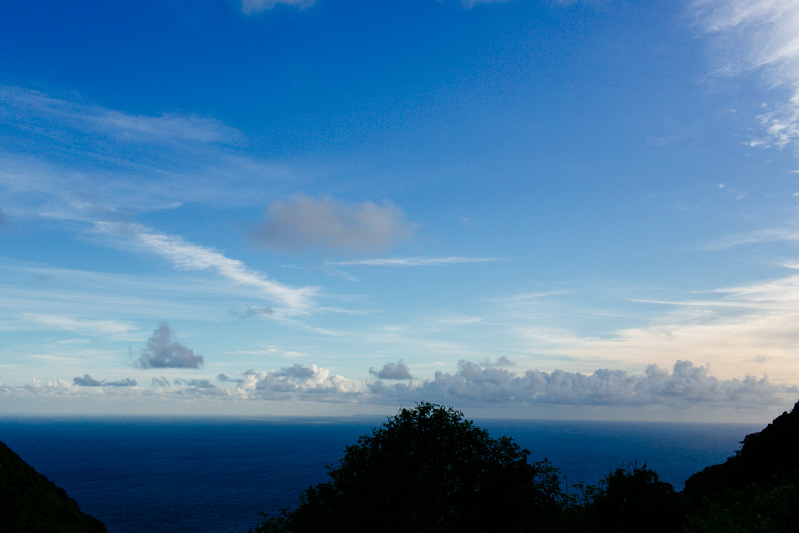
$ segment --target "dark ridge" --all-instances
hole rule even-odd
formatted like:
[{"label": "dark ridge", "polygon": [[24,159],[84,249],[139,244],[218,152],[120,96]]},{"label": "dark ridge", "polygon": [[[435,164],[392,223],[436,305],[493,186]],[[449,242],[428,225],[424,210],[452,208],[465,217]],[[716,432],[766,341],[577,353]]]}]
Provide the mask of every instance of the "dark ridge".
[{"label": "dark ridge", "polygon": [[98,520],[80,511],[78,503],[67,495],[67,493],[26,463],[4,443],[0,442],[0,531],[42,533],[94,533],[106,532],[106,527]]},{"label": "dark ridge", "polygon": [[741,443],[742,447],[722,464],[710,466],[693,475],[685,482],[684,494],[692,496],[710,496],[726,490],[742,490],[753,484],[762,486],[777,483],[788,475],[799,473],[799,401],[790,412],[785,412],[774,420],[765,428],[759,432],[747,435]]}]

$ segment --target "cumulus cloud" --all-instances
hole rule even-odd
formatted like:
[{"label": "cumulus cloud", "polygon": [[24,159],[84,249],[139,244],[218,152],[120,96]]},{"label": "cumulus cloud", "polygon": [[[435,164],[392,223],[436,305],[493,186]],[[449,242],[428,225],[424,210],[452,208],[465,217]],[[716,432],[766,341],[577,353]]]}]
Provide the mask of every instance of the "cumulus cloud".
[{"label": "cumulus cloud", "polygon": [[133,387],[138,385],[138,383],[135,379],[127,378],[116,381],[97,380],[93,378],[88,374],[84,374],[84,376],[73,378],[73,384],[80,387]]},{"label": "cumulus cloud", "polygon": [[763,114],[760,118],[767,137],[754,140],[752,144],[785,146],[799,141],[799,48],[796,37],[799,26],[799,5],[796,1],[764,0],[697,0],[691,5],[701,27],[716,37],[720,61],[719,72],[726,75],[737,75],[747,71],[761,71],[772,88],[783,88],[789,91],[788,101],[779,105],[777,110]]},{"label": "cumulus cloud", "polygon": [[473,404],[514,403],[605,406],[666,406],[684,408],[702,405],[743,407],[754,406],[779,405],[799,393],[799,387],[771,383],[767,377],[722,380],[710,375],[707,367],[694,365],[691,361],[677,361],[671,372],[650,364],[641,376],[619,370],[601,369],[589,374],[555,370],[550,373],[531,369],[520,375],[501,368],[461,360],[456,373],[436,372],[434,379],[388,388],[379,383],[372,387],[373,392],[393,398],[425,398],[447,404],[468,402]]},{"label": "cumulus cloud", "polygon": [[94,379],[88,374],[86,374],[82,377],[77,377],[73,378],[73,383],[78,386],[101,386],[102,382]]},{"label": "cumulus cloud", "polygon": [[252,397],[275,399],[287,398],[308,399],[323,399],[334,400],[338,398],[348,397],[355,398],[359,397],[368,389],[362,381],[351,379],[338,375],[316,365],[306,366],[296,364],[292,366],[269,372],[259,372],[252,370],[245,373],[242,380],[238,383],[237,392],[241,395]]},{"label": "cumulus cloud", "polygon": [[201,380],[197,379],[193,379],[187,380],[179,378],[173,382],[177,385],[185,385],[190,387],[205,388],[217,388],[209,380],[205,379]]},{"label": "cumulus cloud", "polygon": [[145,369],[152,368],[200,368],[203,364],[203,357],[185,346],[177,342],[173,331],[167,322],[162,322],[148,340],[146,346],[142,351],[140,358],[135,363],[137,367]]},{"label": "cumulus cloud", "polygon": [[115,382],[97,380],[88,375],[74,378],[72,383],[64,381],[44,382],[35,378],[23,386],[0,385],[0,397],[45,399],[80,398],[106,396],[148,398],[154,401],[204,398],[222,401],[227,400],[348,403],[354,405],[393,405],[429,401],[461,407],[495,408],[545,406],[588,407],[595,417],[599,409],[657,409],[676,410],[697,409],[706,414],[718,409],[722,412],[765,412],[773,406],[788,406],[795,403],[799,387],[772,382],[766,377],[747,376],[740,379],[720,379],[710,374],[708,367],[696,365],[689,361],[677,361],[670,370],[649,364],[640,374],[613,369],[600,369],[588,374],[558,370],[549,372],[537,370],[513,371],[509,368],[463,360],[454,372],[438,371],[432,379],[413,379],[391,383],[381,380],[362,380],[350,379],[317,366],[296,365],[271,371],[248,370],[235,379],[222,374],[216,378],[223,383],[217,386],[206,379],[153,378],[151,388],[134,386],[137,382],[128,379]]},{"label": "cumulus cloud", "polygon": [[350,204],[335,201],[328,198],[319,200],[298,194],[286,202],[278,201],[268,206],[263,223],[250,234],[254,240],[268,247],[285,250],[323,249],[337,251],[374,252],[386,249],[398,242],[412,237],[413,229],[400,209],[389,203],[379,205],[369,202]]},{"label": "cumulus cloud", "polygon": [[242,0],[242,12],[249,14],[261,13],[274,7],[281,4],[289,6],[294,6],[303,9],[314,5],[316,0]]},{"label": "cumulus cloud", "polygon": [[407,366],[402,359],[396,363],[390,362],[385,364],[381,370],[377,371],[373,368],[370,369],[369,373],[381,379],[396,380],[409,380],[413,378]]}]

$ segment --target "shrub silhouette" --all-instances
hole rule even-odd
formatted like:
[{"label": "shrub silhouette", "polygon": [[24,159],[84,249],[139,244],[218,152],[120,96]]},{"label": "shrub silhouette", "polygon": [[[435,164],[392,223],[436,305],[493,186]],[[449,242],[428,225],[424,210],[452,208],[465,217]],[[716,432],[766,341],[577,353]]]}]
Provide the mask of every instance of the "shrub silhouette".
[{"label": "shrub silhouette", "polygon": [[531,464],[526,461],[530,451],[521,448],[508,437],[491,438],[487,432],[465,419],[460,411],[429,403],[420,403],[413,409],[402,409],[369,436],[361,436],[356,444],[346,447],[344,456],[337,467],[328,467],[329,481],[309,488],[301,494],[299,504],[294,510],[284,510],[279,516],[267,517],[255,532],[401,531],[405,532],[494,531],[499,527],[504,531],[536,531],[564,509],[565,499],[560,487],[557,470],[546,460]]}]

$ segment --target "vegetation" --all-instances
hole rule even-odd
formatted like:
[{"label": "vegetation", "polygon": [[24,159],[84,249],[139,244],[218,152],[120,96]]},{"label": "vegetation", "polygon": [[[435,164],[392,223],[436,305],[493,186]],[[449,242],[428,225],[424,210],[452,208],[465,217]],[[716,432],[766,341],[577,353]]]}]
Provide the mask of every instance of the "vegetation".
[{"label": "vegetation", "polygon": [[106,531],[106,527],[98,520],[81,512],[77,503],[67,496],[66,492],[37,472],[4,444],[0,442],[0,531],[14,532],[47,533],[97,533]]},{"label": "vegetation", "polygon": [[799,401],[790,413],[784,413],[761,432],[745,437],[742,448],[721,465],[711,466],[689,478],[681,494],[644,465],[619,466],[596,485],[579,484],[567,494],[561,484],[557,469],[547,461],[528,463],[529,451],[522,449],[507,437],[492,439],[487,432],[465,419],[460,411],[422,402],[414,409],[405,409],[346,450],[337,467],[328,467],[329,481],[304,490],[296,508],[268,517],[251,533],[367,531],[427,532],[486,531],[617,532],[778,532],[799,531],[799,456],[795,453],[799,440]]},{"label": "vegetation", "polygon": [[543,523],[562,508],[563,504],[556,470],[546,461],[530,464],[526,461],[530,451],[521,449],[510,438],[491,439],[486,431],[465,420],[459,411],[421,402],[414,410],[404,409],[370,435],[361,437],[356,444],[347,447],[338,467],[329,469],[329,481],[303,491],[298,508],[267,519],[256,531],[418,531],[433,532],[456,531],[495,531],[499,522],[505,531],[526,531],[530,523]]}]

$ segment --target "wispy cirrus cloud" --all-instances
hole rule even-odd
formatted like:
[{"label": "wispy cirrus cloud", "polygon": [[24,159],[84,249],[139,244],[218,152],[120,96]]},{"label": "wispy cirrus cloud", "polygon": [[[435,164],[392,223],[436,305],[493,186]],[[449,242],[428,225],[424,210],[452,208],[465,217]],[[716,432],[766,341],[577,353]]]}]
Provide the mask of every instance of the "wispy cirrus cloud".
[{"label": "wispy cirrus cloud", "polygon": [[0,134],[5,139],[0,151],[0,191],[14,207],[14,217],[46,217],[68,220],[129,217],[140,212],[175,208],[187,202],[226,207],[233,205],[260,205],[283,184],[295,179],[294,170],[286,166],[243,154],[236,148],[247,141],[239,131],[216,119],[187,114],[136,115],[106,108],[75,96],[57,98],[37,91],[0,85]]},{"label": "wispy cirrus cloud", "polygon": [[313,6],[315,4],[315,0],[242,0],[242,12],[249,14],[254,14],[261,13],[280,5],[293,6],[302,9]]},{"label": "wispy cirrus cloud", "polygon": [[329,262],[325,263],[329,265],[346,266],[370,266],[393,267],[440,266],[458,264],[481,263],[502,261],[498,258],[488,257],[483,258],[477,257],[469,257],[451,256],[449,257],[418,257],[396,258],[384,258],[357,260],[349,261]]},{"label": "wispy cirrus cloud", "polygon": [[155,253],[169,260],[176,268],[189,270],[212,271],[232,282],[258,290],[262,296],[280,304],[282,313],[293,314],[307,312],[313,308],[313,297],[317,291],[315,287],[294,288],[268,279],[265,275],[247,268],[243,262],[229,258],[215,250],[190,243],[178,236],[164,234],[152,231],[142,225],[131,223],[98,222],[94,225],[96,232],[124,240],[142,250]]},{"label": "wispy cirrus cloud", "polygon": [[722,75],[738,75],[747,71],[760,71],[771,88],[788,90],[789,95],[787,101],[780,102],[759,117],[766,136],[752,140],[751,144],[782,147],[799,142],[799,43],[797,36],[799,25],[799,4],[793,1],[771,0],[696,0],[691,5],[692,11],[702,29],[716,38],[718,67],[717,72]]},{"label": "wispy cirrus cloud", "polygon": [[258,243],[271,248],[296,251],[312,249],[321,249],[339,252],[373,252],[386,249],[413,236],[413,225],[407,221],[402,211],[391,203],[379,205],[371,202],[349,203],[335,201],[329,198],[317,199],[298,194],[287,201],[276,201],[268,207],[262,224],[251,233],[252,238]]},{"label": "wispy cirrus cloud", "polygon": [[131,322],[106,319],[95,319],[77,318],[68,316],[34,313],[26,313],[21,316],[22,320],[40,327],[63,330],[88,335],[107,335],[116,336],[126,334],[136,330],[135,326]]},{"label": "wispy cirrus cloud", "polygon": [[517,330],[530,352],[541,358],[545,356],[575,358],[582,361],[603,361],[607,364],[617,364],[621,361],[640,364],[648,363],[665,364],[677,354],[709,365],[723,378],[750,371],[755,363],[758,371],[777,376],[782,380],[799,382],[799,371],[787,370],[797,368],[795,347],[799,342],[799,332],[795,326],[799,321],[799,275],[792,273],[783,277],[716,289],[693,298],[666,300],[637,300],[643,302],[672,306],[671,310],[657,314],[640,325],[618,329],[600,337],[578,335],[566,329],[548,328],[537,325],[522,325]]},{"label": "wispy cirrus cloud", "polygon": [[707,247],[711,250],[717,251],[724,250],[740,246],[753,244],[774,242],[787,241],[799,241],[799,229],[783,228],[771,228],[762,230],[727,236],[712,243]]},{"label": "wispy cirrus cloud", "polygon": [[64,130],[69,130],[73,133],[86,134],[97,132],[131,142],[154,143],[228,143],[239,140],[241,136],[238,131],[215,119],[193,115],[167,114],[156,116],[133,115],[110,109],[78,99],[59,99],[38,91],[10,86],[0,86],[0,117],[9,119],[15,126],[31,135],[41,135],[56,139],[63,136]]}]

